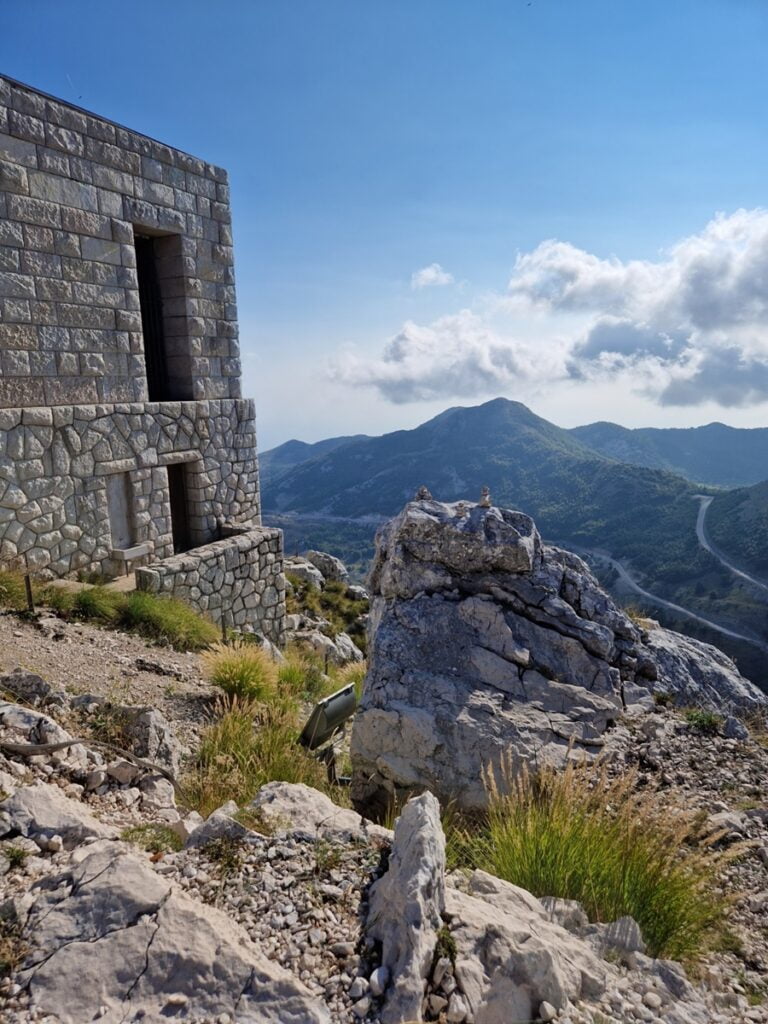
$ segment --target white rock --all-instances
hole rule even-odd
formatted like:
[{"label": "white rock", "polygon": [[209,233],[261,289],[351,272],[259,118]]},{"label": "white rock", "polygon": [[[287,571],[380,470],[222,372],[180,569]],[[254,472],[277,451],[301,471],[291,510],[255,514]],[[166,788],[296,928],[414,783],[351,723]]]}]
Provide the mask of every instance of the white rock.
[{"label": "white rock", "polygon": [[67,797],[58,787],[45,783],[20,787],[12,796],[0,805],[0,810],[8,814],[13,827],[23,835],[29,837],[44,836],[48,837],[59,836],[64,846],[71,848],[89,838],[117,837],[117,830],[102,823],[91,814],[83,804]]},{"label": "white rock", "polygon": [[382,944],[382,964],[397,981],[390,989],[380,1015],[382,1024],[400,1024],[404,1021],[420,1019],[426,984],[445,907],[445,840],[440,822],[439,806],[434,796],[428,793],[408,801],[396,823],[387,873],[373,885],[370,892],[368,935]]}]

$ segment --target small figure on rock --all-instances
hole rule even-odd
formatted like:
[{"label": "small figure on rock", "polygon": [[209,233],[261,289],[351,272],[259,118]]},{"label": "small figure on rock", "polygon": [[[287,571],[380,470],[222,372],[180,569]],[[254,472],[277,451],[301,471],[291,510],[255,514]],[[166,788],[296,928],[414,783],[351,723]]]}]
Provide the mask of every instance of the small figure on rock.
[{"label": "small figure on rock", "polygon": [[491,501],[490,488],[487,486],[483,486],[479,503],[479,506],[483,508],[491,508]]},{"label": "small figure on rock", "polygon": [[424,484],[418,490],[415,497],[415,500],[420,501],[433,500],[433,496],[429,490]]}]

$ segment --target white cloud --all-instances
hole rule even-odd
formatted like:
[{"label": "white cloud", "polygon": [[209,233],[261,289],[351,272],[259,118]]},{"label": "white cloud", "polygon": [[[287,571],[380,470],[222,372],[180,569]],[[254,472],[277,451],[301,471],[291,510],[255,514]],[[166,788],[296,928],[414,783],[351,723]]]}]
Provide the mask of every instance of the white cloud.
[{"label": "white cloud", "polygon": [[[472,397],[514,392],[570,379],[574,382],[616,382],[665,406],[694,406],[710,401],[726,407],[744,407],[768,400],[768,210],[757,209],[717,215],[701,232],[683,239],[654,261],[603,258],[563,241],[549,240],[517,258],[506,294],[478,311],[463,310],[424,326],[408,321],[386,345],[380,358],[365,359],[346,353],[332,371],[337,380],[376,387],[386,399],[398,403],[440,398]],[[414,274],[413,288],[452,280],[437,263]],[[528,340],[535,327],[537,341]]]},{"label": "white cloud", "polygon": [[432,286],[445,286],[454,283],[454,279],[453,275],[445,271],[439,263],[433,263],[413,273],[411,279],[411,289],[418,290]]},{"label": "white cloud", "polygon": [[386,345],[379,360],[362,360],[350,351],[335,363],[331,375],[336,379],[350,384],[375,386],[386,399],[396,403],[423,401],[446,397],[476,397],[505,391],[525,380],[532,380],[548,374],[564,376],[564,363],[554,352],[544,358],[524,342],[500,334],[480,317],[467,309],[441,318],[426,327],[408,321]]}]

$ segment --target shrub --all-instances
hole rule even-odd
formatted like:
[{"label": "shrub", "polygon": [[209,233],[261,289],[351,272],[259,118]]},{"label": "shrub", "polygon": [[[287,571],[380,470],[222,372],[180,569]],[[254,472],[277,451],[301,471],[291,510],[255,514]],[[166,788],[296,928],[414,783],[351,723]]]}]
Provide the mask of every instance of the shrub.
[{"label": "shrub", "polygon": [[235,700],[216,709],[217,716],[204,732],[195,767],[184,783],[188,803],[205,816],[231,798],[240,804],[248,802],[264,784],[270,781],[302,782],[319,789],[327,789],[327,774],[324,765],[298,744],[299,729],[296,720],[294,706],[276,701],[273,707]]},{"label": "shrub", "polygon": [[667,691],[654,691],[653,696],[654,704],[659,707],[667,708],[674,704],[674,695]]},{"label": "shrub", "polygon": [[39,595],[39,600],[62,617],[66,617],[70,615],[74,612],[76,597],[75,593],[62,587],[52,586],[46,586]]},{"label": "shrub", "polygon": [[723,723],[722,717],[712,711],[701,709],[691,709],[686,712],[685,719],[693,729],[702,734],[711,736],[717,735]]},{"label": "shrub", "polygon": [[210,683],[222,690],[230,697],[264,701],[274,695],[278,674],[277,666],[263,649],[254,645],[244,645],[228,646],[218,643],[203,655]]},{"label": "shrub", "polygon": [[216,642],[219,633],[215,625],[178,599],[158,596],[144,591],[135,591],[125,595],[120,617],[121,625],[150,639],[168,644],[180,650],[200,651]]},{"label": "shrub", "polygon": [[546,768],[535,775],[524,768],[514,776],[509,768],[503,773],[504,794],[489,779],[490,807],[486,828],[465,846],[475,864],[539,896],[553,896],[581,901],[591,920],[607,922],[628,915],[637,920],[651,956],[677,959],[695,956],[715,942],[722,927],[724,903],[715,893],[716,860],[712,852],[696,842],[693,815],[663,804],[653,791],[635,792],[636,776],[631,772],[612,780],[605,765],[586,767],[569,763],[563,771]]}]

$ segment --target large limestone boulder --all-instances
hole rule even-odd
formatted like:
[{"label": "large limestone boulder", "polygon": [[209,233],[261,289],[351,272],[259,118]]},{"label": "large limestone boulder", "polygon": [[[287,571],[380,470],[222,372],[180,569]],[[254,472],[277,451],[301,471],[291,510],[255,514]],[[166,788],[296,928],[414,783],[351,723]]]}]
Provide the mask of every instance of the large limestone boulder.
[{"label": "large limestone boulder", "polygon": [[41,1012],[64,1024],[79,1024],[96,1019],[110,1024],[139,1019],[146,1024],[161,1024],[169,1019],[212,1020],[225,1016],[242,1024],[325,1024],[330,1020],[324,1006],[282,968],[259,954],[243,930],[221,911],[189,899],[152,870],[148,862],[116,843],[100,842],[74,852],[68,870],[40,885],[22,924],[30,950],[17,979],[28,991]]},{"label": "large limestone boulder", "polygon": [[733,711],[749,711],[768,707],[768,696],[740,674],[735,663],[716,647],[655,625],[644,632],[644,644],[655,660],[658,672],[656,689],[672,694],[677,705],[705,707],[728,714]]},{"label": "large limestone boulder", "polygon": [[636,698],[656,669],[641,647],[639,630],[611,601],[579,558],[543,544],[533,521],[521,512],[464,503],[448,504],[427,500],[413,502],[379,532],[371,585],[370,668],[352,734],[353,800],[362,813],[378,814],[401,791],[426,788],[468,810],[487,805],[484,773],[492,770],[500,781],[506,760],[563,764],[571,746],[580,755],[591,756],[604,750],[607,730],[621,714],[625,684]]},{"label": "large limestone boulder", "polygon": [[346,567],[342,561],[336,557],[324,552],[313,550],[305,551],[303,557],[312,564],[319,570],[326,581],[333,581],[346,582],[349,577],[349,573]]},{"label": "large limestone boulder", "polygon": [[105,838],[116,837],[117,830],[94,817],[82,802],[69,798],[58,787],[44,783],[39,783],[18,788],[5,800],[0,803],[0,814],[8,833],[18,833],[27,838],[49,838],[60,835],[66,848],[72,848],[90,838]]}]

